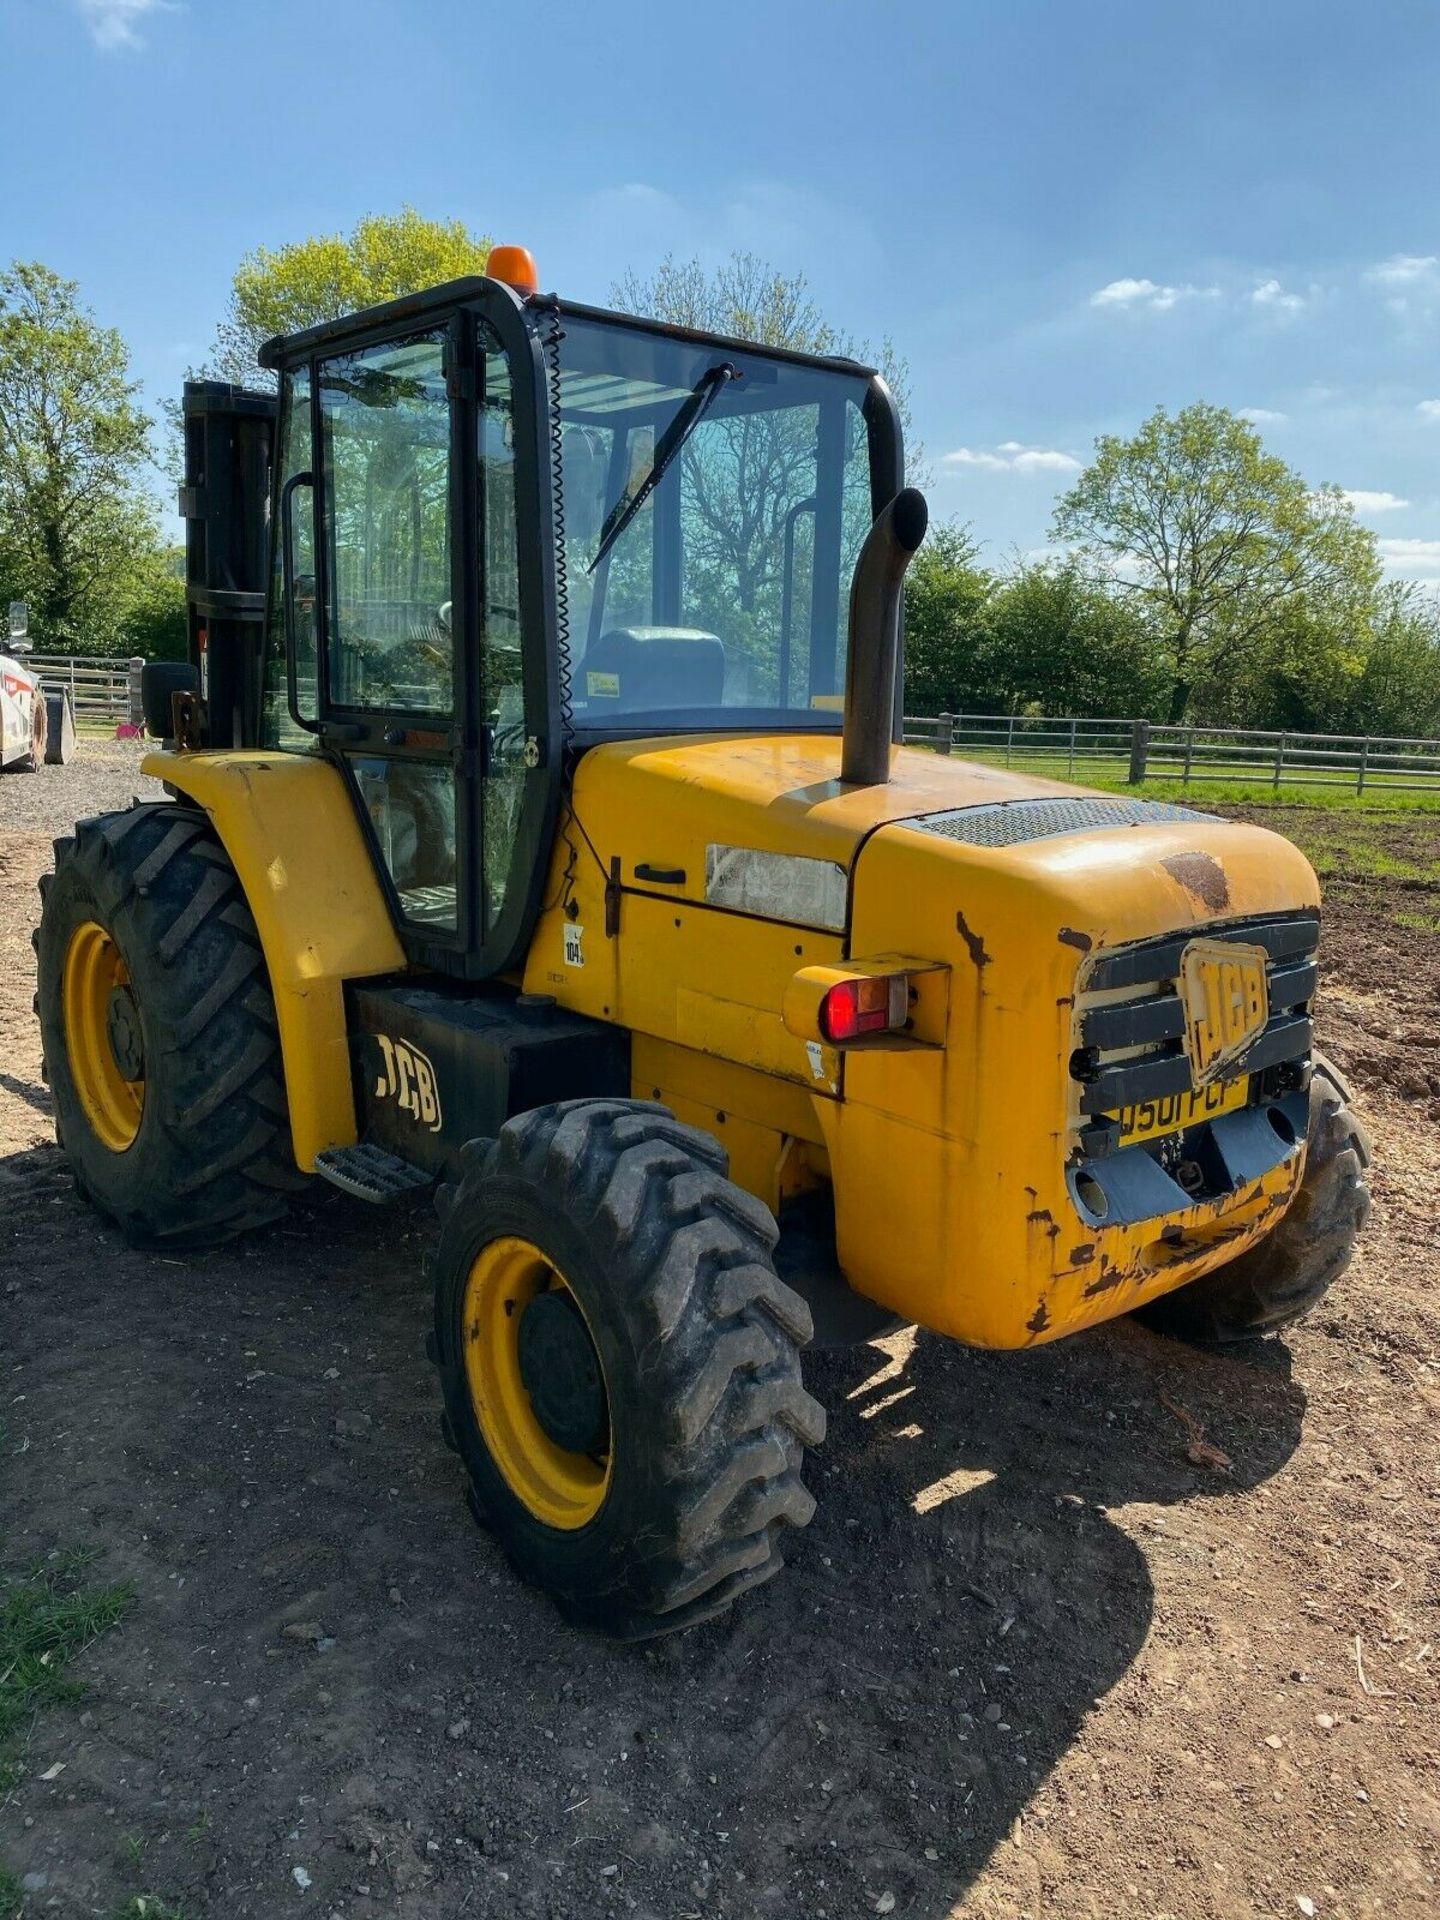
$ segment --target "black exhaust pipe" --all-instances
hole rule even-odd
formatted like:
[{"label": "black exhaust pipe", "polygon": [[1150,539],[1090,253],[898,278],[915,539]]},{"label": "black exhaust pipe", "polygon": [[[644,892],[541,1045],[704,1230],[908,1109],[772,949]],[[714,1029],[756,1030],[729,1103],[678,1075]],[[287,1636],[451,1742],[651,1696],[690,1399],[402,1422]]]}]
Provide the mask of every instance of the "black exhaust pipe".
[{"label": "black exhaust pipe", "polygon": [[907,486],[876,517],[857,558],[850,598],[841,776],[843,784],[878,785],[889,780],[895,717],[900,645],[903,580],[911,559],[922,543],[928,525],[928,505],[920,490]]}]

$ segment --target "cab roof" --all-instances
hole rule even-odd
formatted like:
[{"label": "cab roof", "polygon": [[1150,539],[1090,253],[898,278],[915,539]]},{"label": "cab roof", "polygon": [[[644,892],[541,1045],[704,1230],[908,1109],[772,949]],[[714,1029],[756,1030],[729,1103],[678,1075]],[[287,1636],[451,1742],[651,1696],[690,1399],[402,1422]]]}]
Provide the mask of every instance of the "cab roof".
[{"label": "cab roof", "polygon": [[512,301],[518,311],[552,308],[566,314],[691,343],[710,345],[816,368],[875,378],[878,370],[846,356],[813,354],[693,328],[546,295],[522,296],[506,283],[479,275],[469,275],[289,334],[273,336],[260,347],[257,358],[262,366],[275,370],[324,348],[412,321],[418,324],[436,312],[500,293]]}]

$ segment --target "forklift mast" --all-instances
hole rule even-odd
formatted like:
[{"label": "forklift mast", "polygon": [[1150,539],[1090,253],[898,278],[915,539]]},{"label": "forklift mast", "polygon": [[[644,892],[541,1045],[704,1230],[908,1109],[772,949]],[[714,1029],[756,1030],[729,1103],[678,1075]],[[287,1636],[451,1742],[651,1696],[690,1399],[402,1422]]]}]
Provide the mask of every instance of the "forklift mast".
[{"label": "forklift mast", "polygon": [[189,660],[199,675],[207,713],[206,744],[212,747],[247,747],[259,744],[265,632],[268,494],[278,396],[219,381],[186,381],[183,400],[184,480],[179,496],[179,511],[186,524],[186,587]]}]

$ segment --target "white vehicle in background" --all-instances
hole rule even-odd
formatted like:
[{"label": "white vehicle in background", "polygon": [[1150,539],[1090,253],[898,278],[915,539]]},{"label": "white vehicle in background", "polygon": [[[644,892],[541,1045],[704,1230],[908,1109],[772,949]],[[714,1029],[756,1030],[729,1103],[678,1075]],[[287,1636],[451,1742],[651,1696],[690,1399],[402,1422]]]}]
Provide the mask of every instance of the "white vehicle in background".
[{"label": "white vehicle in background", "polygon": [[45,763],[48,725],[47,701],[36,674],[12,653],[0,652],[0,770],[36,771]]},{"label": "white vehicle in background", "polygon": [[9,610],[9,640],[0,652],[0,771],[37,771],[43,763],[65,764],[72,758],[75,744],[74,712],[70,695],[63,690],[42,688],[38,671],[28,661],[30,649],[26,603],[13,600]]}]

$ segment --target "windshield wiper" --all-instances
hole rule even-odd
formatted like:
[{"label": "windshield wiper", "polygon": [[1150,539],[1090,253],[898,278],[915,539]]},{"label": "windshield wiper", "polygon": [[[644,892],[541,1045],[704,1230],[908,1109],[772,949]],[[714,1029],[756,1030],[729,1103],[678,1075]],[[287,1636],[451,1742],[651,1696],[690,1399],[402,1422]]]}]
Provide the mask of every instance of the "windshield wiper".
[{"label": "windshield wiper", "polygon": [[602,529],[599,544],[586,572],[593,573],[646,502],[720,391],[729,381],[740,377],[739,370],[727,361],[708,369],[696,384],[655,446],[649,471],[634,492],[623,494],[612,509]]}]

